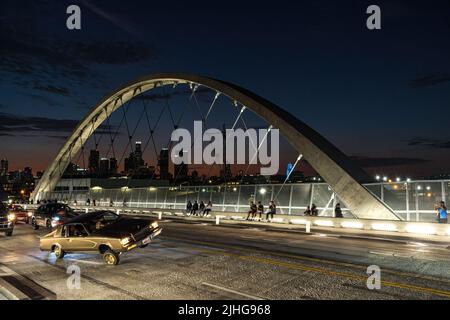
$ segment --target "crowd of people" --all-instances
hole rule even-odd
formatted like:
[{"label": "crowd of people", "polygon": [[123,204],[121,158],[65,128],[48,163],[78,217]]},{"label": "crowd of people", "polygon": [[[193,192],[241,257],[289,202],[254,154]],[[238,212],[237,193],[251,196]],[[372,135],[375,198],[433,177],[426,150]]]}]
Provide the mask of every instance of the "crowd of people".
[{"label": "crowd of people", "polygon": [[251,200],[250,205],[250,209],[247,216],[246,220],[255,220],[257,219],[257,215],[259,215],[258,220],[260,221],[262,220],[262,216],[263,214],[267,215],[265,220],[269,222],[273,219],[275,214],[276,214],[276,206],[275,201],[271,200],[268,205],[268,210],[264,211],[264,205],[259,200],[257,204]]},{"label": "crowd of people", "polygon": [[202,201],[199,203],[195,200],[193,204],[190,200],[187,203],[186,208],[186,212],[188,215],[199,216],[208,217],[210,214],[212,210],[212,202],[210,201],[206,204]]}]

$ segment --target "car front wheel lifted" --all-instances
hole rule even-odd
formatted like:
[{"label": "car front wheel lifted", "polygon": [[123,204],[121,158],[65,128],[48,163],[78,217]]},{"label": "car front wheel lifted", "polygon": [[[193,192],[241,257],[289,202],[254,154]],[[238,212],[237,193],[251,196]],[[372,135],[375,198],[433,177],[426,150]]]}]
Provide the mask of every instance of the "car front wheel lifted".
[{"label": "car front wheel lifted", "polygon": [[118,265],[120,261],[119,255],[115,252],[110,249],[109,249],[105,251],[103,255],[103,258],[106,264],[111,265]]}]

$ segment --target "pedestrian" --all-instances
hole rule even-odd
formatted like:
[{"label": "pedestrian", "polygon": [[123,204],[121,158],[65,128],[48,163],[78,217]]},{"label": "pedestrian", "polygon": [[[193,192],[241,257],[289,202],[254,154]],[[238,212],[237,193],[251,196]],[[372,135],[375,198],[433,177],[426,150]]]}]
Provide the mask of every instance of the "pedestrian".
[{"label": "pedestrian", "polygon": [[110,203],[110,207],[113,207],[114,206],[114,202],[111,198]]},{"label": "pedestrian", "polygon": [[443,223],[447,224],[448,222],[447,209],[444,201],[441,201],[437,207],[437,217],[438,223]]},{"label": "pedestrian", "polygon": [[[267,212],[266,213],[266,219],[269,223],[272,219],[273,221],[274,214],[276,214],[276,206],[274,201],[272,199],[269,203],[269,208]],[[269,221],[269,214],[271,219]]]},{"label": "pedestrian", "polygon": [[191,201],[189,199],[186,206],[186,214],[190,215],[192,210],[192,206],[193,206]]},{"label": "pedestrian", "polygon": [[311,216],[311,210],[310,206],[307,206],[307,207],[304,213],[305,216]]},{"label": "pedestrian", "polygon": [[340,203],[337,203],[334,210],[335,216],[337,218],[343,218],[342,210],[341,207]]},{"label": "pedestrian", "polygon": [[202,217],[204,215],[205,205],[203,201],[201,201],[199,207],[199,216],[201,213]]},{"label": "pedestrian", "polygon": [[258,201],[257,212],[259,215],[259,220],[263,219],[262,218],[262,214],[264,213],[264,207],[261,202],[262,201]]},{"label": "pedestrian", "polygon": [[94,208],[96,205],[96,201],[97,200],[93,199],[93,204]]},{"label": "pedestrian", "polygon": [[315,204],[313,202],[311,209],[311,215],[314,216],[318,216],[318,210]]},{"label": "pedestrian", "polygon": [[197,212],[199,210],[199,206],[197,201],[194,201],[194,203],[192,207],[191,214],[192,215],[198,215]]},{"label": "pedestrian", "polygon": [[204,210],[204,216],[208,216],[212,210],[212,203],[213,202],[209,201]]},{"label": "pedestrian", "polygon": [[90,206],[90,202],[91,202],[89,197],[86,201],[86,205],[89,206]]},{"label": "pedestrian", "polygon": [[248,215],[246,219],[246,220],[250,220],[250,217],[254,217],[254,215],[255,215],[257,211],[257,207],[253,201],[251,201],[250,204],[250,210],[248,211]]}]

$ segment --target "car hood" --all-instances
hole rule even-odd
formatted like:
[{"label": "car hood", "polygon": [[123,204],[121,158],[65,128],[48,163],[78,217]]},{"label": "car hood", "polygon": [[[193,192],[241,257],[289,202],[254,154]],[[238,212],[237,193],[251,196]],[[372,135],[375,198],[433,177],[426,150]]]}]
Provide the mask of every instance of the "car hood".
[{"label": "car hood", "polygon": [[152,221],[147,219],[143,219],[123,217],[119,217],[116,221],[106,226],[100,230],[96,230],[93,234],[95,234],[110,237],[120,237],[129,236],[130,234],[134,234],[148,227]]}]

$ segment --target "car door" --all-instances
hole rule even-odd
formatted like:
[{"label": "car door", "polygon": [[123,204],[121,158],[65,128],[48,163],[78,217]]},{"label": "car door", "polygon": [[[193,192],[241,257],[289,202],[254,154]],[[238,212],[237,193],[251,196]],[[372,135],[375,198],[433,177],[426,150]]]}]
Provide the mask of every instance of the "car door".
[{"label": "car door", "polygon": [[38,208],[35,212],[35,219],[37,224],[41,226],[45,226],[45,213],[47,210],[47,205],[43,205],[39,207]]},{"label": "car door", "polygon": [[96,242],[92,240],[88,232],[83,224],[75,223],[67,225],[69,232],[69,237],[67,238],[68,242],[68,247],[73,251],[91,251],[96,250]]}]

